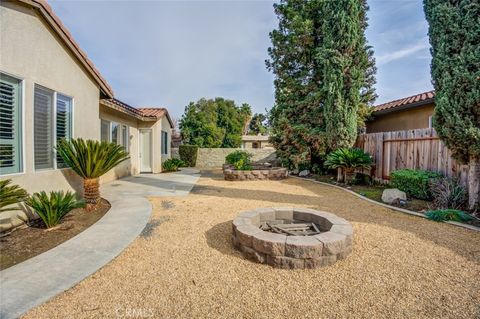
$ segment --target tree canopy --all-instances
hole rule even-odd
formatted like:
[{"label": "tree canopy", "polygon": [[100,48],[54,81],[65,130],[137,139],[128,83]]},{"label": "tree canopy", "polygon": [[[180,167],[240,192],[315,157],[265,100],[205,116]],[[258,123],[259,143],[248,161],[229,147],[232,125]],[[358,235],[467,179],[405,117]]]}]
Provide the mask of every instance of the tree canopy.
[{"label": "tree canopy", "polygon": [[246,132],[250,135],[264,135],[268,134],[268,120],[266,115],[262,113],[258,113],[254,114],[249,123],[248,128],[248,132]]},{"label": "tree canopy", "polygon": [[186,106],[185,111],[179,123],[182,137],[185,143],[202,147],[222,148],[239,147],[241,143],[241,138],[247,122],[251,115],[251,107],[245,103],[239,106],[236,105],[234,101],[218,97],[214,99],[207,99],[203,98],[195,102],[191,102]]},{"label": "tree canopy", "polygon": [[322,0],[303,1],[299,0],[283,0],[273,6],[279,20],[278,28],[269,33],[273,45],[269,50],[270,58],[267,62],[267,68],[275,74],[275,104],[270,113],[271,139],[277,150],[277,154],[289,165],[312,161],[329,151],[341,147],[349,147],[353,145],[358,131],[358,125],[362,125],[370,106],[376,97],[373,86],[375,82],[375,62],[373,58],[373,50],[366,44],[365,30],[367,26],[366,2],[355,0],[340,0],[336,1]]},{"label": "tree canopy", "polygon": [[431,71],[433,83],[436,93],[434,119],[433,124],[438,134],[452,152],[454,157],[464,163],[469,163],[469,203],[471,210],[478,204],[480,187],[480,3],[475,0],[446,1],[442,0],[424,0],[424,7],[427,20],[429,24],[429,34],[432,56]]}]

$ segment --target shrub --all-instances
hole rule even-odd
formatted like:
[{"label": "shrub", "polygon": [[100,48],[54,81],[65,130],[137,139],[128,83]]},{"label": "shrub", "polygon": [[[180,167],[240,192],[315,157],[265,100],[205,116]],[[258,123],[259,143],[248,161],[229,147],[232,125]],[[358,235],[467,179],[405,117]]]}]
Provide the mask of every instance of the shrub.
[{"label": "shrub", "polygon": [[237,150],[227,155],[225,159],[226,163],[233,165],[234,165],[237,170],[250,170],[252,169],[251,160],[252,155],[245,151]]},{"label": "shrub", "polygon": [[189,167],[195,167],[196,165],[197,156],[198,150],[198,146],[194,145],[180,145],[179,147],[179,151],[180,159]]},{"label": "shrub", "polygon": [[337,169],[339,168],[343,170],[343,177],[345,182],[347,182],[347,176],[352,173],[355,169],[364,168],[370,168],[372,161],[370,155],[366,153],[361,149],[357,148],[340,148],[328,154],[324,166],[331,169]]},{"label": "shrub", "polygon": [[459,184],[457,179],[453,179],[448,177],[443,177],[431,180],[430,185],[430,191],[432,195],[433,199],[433,204],[435,208],[440,209],[461,209],[465,204],[467,200],[467,191],[463,186]]},{"label": "shrub", "polygon": [[84,181],[84,197],[87,204],[87,209],[92,208],[99,203],[100,199],[99,182],[99,177],[103,175],[122,162],[129,159],[129,155],[126,151],[123,146],[103,141],[101,142],[93,140],[84,140],[79,138],[68,140],[62,139],[57,145],[56,149],[58,153],[62,158],[66,165],[78,174]]},{"label": "shrub", "polygon": [[40,217],[47,228],[51,228],[59,223],[63,217],[73,209],[86,206],[84,200],[77,200],[74,194],[70,192],[63,193],[63,191],[51,192],[49,195],[43,191],[38,193],[35,193],[30,197],[26,199],[25,203],[33,209]]},{"label": "shrub", "polygon": [[430,184],[431,180],[437,178],[441,177],[441,174],[435,172],[422,170],[403,169],[391,172],[390,177],[392,186],[399,189],[403,191],[408,195],[420,199],[429,200],[432,198],[430,190]]},{"label": "shrub", "polygon": [[164,172],[168,172],[177,171],[179,167],[185,167],[185,162],[179,159],[173,158],[169,159],[167,159],[164,163],[163,161],[162,167]]},{"label": "shrub", "polygon": [[446,209],[442,210],[437,210],[429,211],[425,214],[428,219],[433,220],[438,222],[445,221],[450,221],[465,222],[469,221],[473,219],[473,217],[466,213],[462,211],[453,209]]},{"label": "shrub", "polygon": [[0,213],[6,211],[14,210],[18,210],[20,207],[7,207],[20,202],[27,198],[28,195],[26,191],[17,185],[9,185],[11,182],[10,178],[6,180],[0,180]]}]

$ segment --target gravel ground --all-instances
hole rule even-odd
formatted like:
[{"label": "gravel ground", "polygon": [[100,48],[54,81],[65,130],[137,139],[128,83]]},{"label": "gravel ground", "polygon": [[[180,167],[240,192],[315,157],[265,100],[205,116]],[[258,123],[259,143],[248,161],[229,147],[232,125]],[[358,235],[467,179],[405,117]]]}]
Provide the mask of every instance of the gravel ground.
[{"label": "gravel ground", "polygon": [[[300,180],[236,182],[224,182],[218,172],[206,172],[188,197],[152,198],[154,212],[145,234],[141,236],[117,258],[99,271],[73,288],[27,314],[25,318],[178,318],[447,318],[480,318],[480,234],[447,224],[437,223],[400,213],[369,203],[337,189]],[[309,270],[280,270],[245,260],[233,248],[230,241],[231,221],[240,211],[260,207],[288,205],[326,210],[348,219],[354,226],[354,251],[348,258],[329,267]]]}]

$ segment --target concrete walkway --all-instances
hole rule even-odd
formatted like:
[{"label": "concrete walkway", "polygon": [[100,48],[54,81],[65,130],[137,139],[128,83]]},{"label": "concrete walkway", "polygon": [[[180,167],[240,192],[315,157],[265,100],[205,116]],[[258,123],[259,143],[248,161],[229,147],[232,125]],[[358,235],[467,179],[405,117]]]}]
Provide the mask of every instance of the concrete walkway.
[{"label": "concrete walkway", "polygon": [[101,186],[102,196],[110,202],[112,208],[99,221],[78,235],[56,247],[42,254],[0,272],[0,319],[17,318],[32,308],[67,290],[105,265],[121,253],[142,231],[150,218],[152,208],[145,196],[183,196],[188,194],[199,178],[199,171],[191,169],[185,169],[180,172],[154,175],[149,174],[134,176],[115,181]]}]

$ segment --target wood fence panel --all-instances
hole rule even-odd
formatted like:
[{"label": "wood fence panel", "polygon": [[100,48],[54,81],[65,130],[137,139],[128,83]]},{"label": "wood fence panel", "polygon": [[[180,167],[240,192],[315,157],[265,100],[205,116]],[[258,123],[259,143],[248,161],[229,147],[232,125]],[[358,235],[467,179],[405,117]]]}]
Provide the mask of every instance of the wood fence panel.
[{"label": "wood fence panel", "polygon": [[439,172],[446,176],[459,178],[460,182],[466,186],[468,182],[468,166],[459,164],[451,157],[451,152],[439,138],[436,132],[432,127],[428,129],[421,129],[364,134],[360,136],[357,141],[356,146],[371,154],[376,169],[374,178],[377,180],[388,180],[392,171],[405,168],[430,170]]}]

